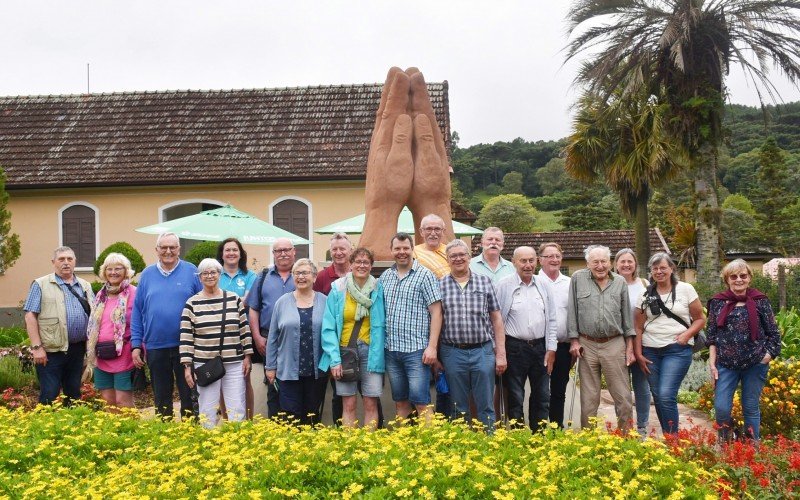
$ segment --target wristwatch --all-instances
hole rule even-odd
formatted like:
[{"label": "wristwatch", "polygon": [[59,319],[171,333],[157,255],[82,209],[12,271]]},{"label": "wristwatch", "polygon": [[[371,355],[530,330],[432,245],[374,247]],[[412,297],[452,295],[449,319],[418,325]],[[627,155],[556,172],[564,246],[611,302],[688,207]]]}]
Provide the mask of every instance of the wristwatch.
[{"label": "wristwatch", "polygon": [[37,350],[43,347],[39,344],[36,344],[31,346],[31,350]]}]

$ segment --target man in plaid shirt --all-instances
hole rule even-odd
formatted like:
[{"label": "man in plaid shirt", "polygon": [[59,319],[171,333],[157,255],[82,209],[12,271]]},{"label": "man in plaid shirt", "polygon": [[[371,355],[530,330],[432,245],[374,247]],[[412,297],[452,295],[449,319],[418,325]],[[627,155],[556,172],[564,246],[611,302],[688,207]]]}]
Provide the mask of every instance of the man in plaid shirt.
[{"label": "man in plaid shirt", "polygon": [[506,360],[504,327],[498,302],[492,282],[488,277],[469,272],[470,256],[469,249],[463,241],[455,239],[446,246],[446,254],[452,273],[440,279],[443,313],[443,324],[440,339],[440,352],[456,413],[465,416],[469,415],[469,396],[474,399],[478,418],[489,432],[494,427],[495,417],[493,399],[495,374],[502,375],[507,366]]}]

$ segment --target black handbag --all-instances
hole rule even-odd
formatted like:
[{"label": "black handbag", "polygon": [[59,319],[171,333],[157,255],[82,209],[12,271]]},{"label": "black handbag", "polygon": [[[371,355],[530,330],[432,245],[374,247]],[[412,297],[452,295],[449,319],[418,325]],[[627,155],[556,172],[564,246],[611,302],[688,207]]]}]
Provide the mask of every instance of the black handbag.
[{"label": "black handbag", "polygon": [[224,340],[226,323],[227,295],[223,290],[223,301],[222,324],[220,336],[219,353],[213,358],[195,369],[196,382],[200,387],[205,387],[219,380],[225,375],[226,371],[223,363],[222,352],[222,348]]},{"label": "black handbag", "polygon": [[340,352],[342,375],[339,380],[343,382],[358,382],[361,377],[361,367],[357,344],[358,336],[363,322],[363,318],[355,322],[347,347],[340,346]]},{"label": "black handbag", "polygon": [[117,358],[118,354],[116,348],[116,343],[113,341],[103,341],[96,344],[95,352],[98,359],[108,360]]},{"label": "black handbag", "polygon": [[149,382],[146,374],[144,368],[134,368],[131,373],[131,380],[134,391],[142,391],[146,389]]}]

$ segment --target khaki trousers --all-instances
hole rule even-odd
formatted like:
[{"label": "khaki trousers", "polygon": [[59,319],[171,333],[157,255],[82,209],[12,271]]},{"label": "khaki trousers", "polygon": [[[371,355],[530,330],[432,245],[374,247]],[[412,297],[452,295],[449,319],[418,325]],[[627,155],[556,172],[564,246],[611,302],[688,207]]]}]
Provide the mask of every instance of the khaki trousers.
[{"label": "khaki trousers", "polygon": [[631,392],[625,351],[626,345],[622,335],[604,343],[596,342],[580,337],[580,344],[583,350],[579,365],[581,417],[581,427],[586,428],[590,426],[589,418],[596,417],[600,401],[601,383],[601,372],[605,379],[607,387],[614,401],[615,409],[618,420],[618,428],[624,431],[630,430],[633,419],[632,406],[633,402]]}]

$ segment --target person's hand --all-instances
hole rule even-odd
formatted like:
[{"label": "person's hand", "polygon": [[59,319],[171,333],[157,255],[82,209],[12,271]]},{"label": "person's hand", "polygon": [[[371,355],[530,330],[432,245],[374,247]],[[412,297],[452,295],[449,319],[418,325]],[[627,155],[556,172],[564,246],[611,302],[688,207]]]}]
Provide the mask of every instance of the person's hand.
[{"label": "person's hand", "polygon": [[334,380],[340,380],[343,372],[341,364],[330,368],[330,373]]},{"label": "person's hand", "polygon": [[633,347],[629,346],[626,350],[626,366],[630,366],[638,361],[634,353]]},{"label": "person's hand", "polygon": [[719,377],[719,374],[714,362],[709,361],[709,369],[711,377],[712,387],[716,388],[715,387],[717,381]]},{"label": "person's hand", "polygon": [[693,338],[693,335],[689,334],[688,330],[680,334],[675,337],[675,339],[676,343],[682,346],[684,346],[688,344],[689,340]]},{"label": "person's hand", "polygon": [[582,357],[582,348],[578,339],[572,339],[570,343],[570,349],[569,351],[573,358],[574,361]]},{"label": "person's hand", "polygon": [[134,364],[136,368],[141,368],[145,365],[145,361],[142,357],[142,348],[134,348],[132,351],[132,359]]},{"label": "person's hand", "polygon": [[642,355],[643,356],[637,357],[637,362],[641,370],[644,374],[649,375],[650,373],[649,367],[646,365],[648,365],[653,363],[649,359]]},{"label": "person's hand", "polygon": [[276,370],[265,370],[265,374],[267,378],[267,380],[269,384],[270,385],[275,384],[274,383],[276,379]]},{"label": "person's hand", "polygon": [[259,334],[257,335],[253,335],[253,342],[257,350],[262,356],[266,356],[266,339]]},{"label": "person's hand", "polygon": [[39,365],[46,366],[48,359],[46,351],[41,346],[37,349],[32,350],[33,361],[35,365]]},{"label": "person's hand", "polygon": [[766,353],[764,357],[762,358],[761,363],[764,364],[769,364],[773,358],[772,357],[769,353]]},{"label": "person's hand", "polygon": [[554,367],[556,351],[547,351],[544,358],[544,364],[547,370],[548,375],[551,375]]},{"label": "person's hand", "polygon": [[93,374],[93,369],[91,366],[87,365],[84,369],[83,374],[82,372],[81,383],[83,384],[88,383],[92,380]]},{"label": "person's hand", "polygon": [[251,360],[249,354],[244,357],[242,368],[244,377],[246,378],[249,377],[251,370],[252,365]]},{"label": "person's hand", "polygon": [[431,366],[435,364],[437,360],[437,349],[429,344],[423,352],[422,360],[423,364]]},{"label": "person's hand", "polygon": [[190,389],[193,389],[195,386],[195,381],[196,377],[190,365],[185,365],[184,372],[184,376],[187,384]]},{"label": "person's hand", "polygon": [[499,351],[495,353],[496,374],[499,376],[505,372],[507,368],[507,364],[506,355],[504,351]]}]

